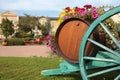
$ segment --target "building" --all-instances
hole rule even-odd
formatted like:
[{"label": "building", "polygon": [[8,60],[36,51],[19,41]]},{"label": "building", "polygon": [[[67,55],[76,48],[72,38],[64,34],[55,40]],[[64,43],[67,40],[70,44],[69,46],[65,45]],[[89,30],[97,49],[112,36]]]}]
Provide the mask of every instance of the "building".
[{"label": "building", "polygon": [[[8,18],[7,19],[13,22],[14,26],[15,29],[19,21],[19,16],[13,12],[11,11],[7,11],[3,13],[0,13],[0,25],[2,21],[2,19]],[[39,21],[43,26],[46,22],[48,18],[50,20],[51,28],[52,26],[52,31],[55,31],[58,27],[58,18],[56,17],[47,17],[41,16],[40,18],[39,16]],[[23,15],[22,17],[24,17]]]},{"label": "building", "polygon": [[43,16],[39,18],[39,20],[40,24],[45,25],[45,24],[49,18],[50,22],[50,23],[52,30],[50,31],[55,32],[56,31],[59,25],[58,24],[58,18],[56,17],[45,17]]},{"label": "building", "polygon": [[120,13],[117,14],[111,17],[112,18],[114,22],[119,23],[120,23]]},{"label": "building", "polygon": [[[15,33],[18,28],[17,23],[18,25],[19,20],[19,16],[13,12],[11,11],[5,11],[7,12],[0,13],[0,25],[2,23],[2,19],[6,19],[6,18],[11,21],[13,21],[11,22],[15,25],[13,27],[15,31]],[[2,34],[2,33],[0,29],[0,34],[1,38],[5,38],[4,37]]]},{"label": "building", "polygon": [[49,17],[52,29],[52,32],[56,32],[57,29],[59,25],[58,24],[58,18],[56,17]]},{"label": "building", "polygon": [[11,21],[12,21],[13,25],[14,23],[13,29],[14,27],[15,31],[19,28],[18,27],[17,25],[19,21],[19,16],[13,12],[11,11],[7,11],[3,13],[1,13],[0,18],[0,25],[2,23],[2,19],[6,19],[6,18]]},{"label": "building", "polygon": [[2,21],[2,13],[0,13],[0,25]]},{"label": "building", "polygon": [[[6,19],[6,18],[11,21],[13,22],[14,26],[13,27],[15,30],[16,32],[18,28],[17,24],[18,24],[21,17],[25,17],[23,16],[19,16],[15,13],[11,11],[5,11],[7,12],[0,13],[0,25],[2,23],[2,19]],[[58,17],[46,17],[42,16],[40,17],[39,18],[39,22],[43,25],[47,22],[48,18],[50,20],[51,28],[52,29],[51,32],[56,32],[56,31],[58,27]],[[40,34],[42,33],[40,32],[39,32]],[[1,34],[1,33],[0,32],[0,34]]]},{"label": "building", "polygon": [[19,16],[13,12],[11,11],[7,11],[5,12],[0,14],[0,25],[2,21],[2,19],[6,19],[7,18],[9,20],[13,22],[14,26],[16,26],[17,25],[19,20]]}]

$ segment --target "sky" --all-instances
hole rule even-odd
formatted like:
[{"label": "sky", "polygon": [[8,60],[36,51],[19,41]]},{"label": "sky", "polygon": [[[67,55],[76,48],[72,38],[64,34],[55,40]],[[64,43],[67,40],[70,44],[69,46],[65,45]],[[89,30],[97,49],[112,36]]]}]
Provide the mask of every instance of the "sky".
[{"label": "sky", "polygon": [[99,7],[105,5],[111,5],[115,7],[120,5],[120,0],[1,0],[0,3],[0,12],[11,11],[12,11],[17,14],[17,15],[22,16],[25,14],[27,14],[33,16],[38,16],[53,17],[58,17],[59,13],[66,7],[68,7],[68,6],[72,8],[77,6],[80,7],[84,6],[86,4],[90,4],[96,7]]}]

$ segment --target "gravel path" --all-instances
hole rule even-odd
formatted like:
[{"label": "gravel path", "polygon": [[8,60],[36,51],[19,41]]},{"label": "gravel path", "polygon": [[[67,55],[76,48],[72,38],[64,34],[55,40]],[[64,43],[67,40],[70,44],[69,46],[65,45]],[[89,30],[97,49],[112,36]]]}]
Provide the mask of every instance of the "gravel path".
[{"label": "gravel path", "polygon": [[31,57],[35,56],[40,57],[40,56],[44,57],[48,57],[50,54],[50,48],[45,45],[31,45],[33,46],[29,45],[31,46],[0,46],[0,56],[10,57],[8,56],[15,57]]}]

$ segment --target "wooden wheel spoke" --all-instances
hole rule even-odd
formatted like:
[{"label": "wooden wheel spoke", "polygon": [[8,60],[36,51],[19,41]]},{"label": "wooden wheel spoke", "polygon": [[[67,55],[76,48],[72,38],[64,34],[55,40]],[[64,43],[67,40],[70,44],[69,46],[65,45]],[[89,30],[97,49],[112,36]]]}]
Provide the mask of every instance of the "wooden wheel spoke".
[{"label": "wooden wheel spoke", "polygon": [[118,48],[120,48],[120,44],[117,39],[113,36],[110,30],[102,23],[99,24],[102,26],[102,27],[110,37],[115,43]]},{"label": "wooden wheel spoke", "polygon": [[120,66],[116,66],[118,67],[114,67],[104,70],[100,71],[87,75],[88,78],[100,75],[106,73],[113,71],[120,70]]},{"label": "wooden wheel spoke", "polygon": [[94,40],[89,38],[88,41],[90,41],[92,43],[96,45],[109,52],[116,56],[120,57],[120,54],[117,52],[116,52],[109,48],[99,43]]},{"label": "wooden wheel spoke", "polygon": [[111,59],[105,59],[93,57],[89,57],[85,56],[84,59],[87,60],[91,60],[103,62],[108,62],[118,64],[120,64],[120,61]]},{"label": "wooden wheel spoke", "polygon": [[113,80],[120,80],[120,75],[119,75]]},{"label": "wooden wheel spoke", "polygon": [[[79,64],[81,72],[81,73],[83,80],[88,80],[93,77],[95,76],[102,75],[102,74],[115,71],[120,70],[120,44],[116,37],[115,37],[107,26],[103,23],[102,22],[106,20],[112,16],[120,12],[120,6],[117,7],[108,11],[104,14],[102,15],[93,22],[88,29],[82,40],[82,42],[80,48],[79,56],[80,56],[79,60],[80,64]],[[94,39],[90,38],[91,34],[95,32],[93,31],[98,27],[100,27],[97,25],[100,25],[106,33],[111,39],[115,45],[115,48],[117,45],[117,49],[115,50],[109,48],[105,45],[101,43],[103,41],[99,42],[95,41]],[[92,56],[88,56],[85,54],[89,52],[86,52],[87,47],[87,43],[93,43],[91,44],[95,45],[96,53],[96,55],[95,55],[91,57]],[[91,74],[90,70],[91,68],[91,70],[95,68],[100,68],[100,66],[102,70],[97,70],[96,72],[92,72]],[[118,80],[120,79],[120,75],[117,74],[117,77],[113,80]],[[102,38],[101,36],[100,38]]]}]

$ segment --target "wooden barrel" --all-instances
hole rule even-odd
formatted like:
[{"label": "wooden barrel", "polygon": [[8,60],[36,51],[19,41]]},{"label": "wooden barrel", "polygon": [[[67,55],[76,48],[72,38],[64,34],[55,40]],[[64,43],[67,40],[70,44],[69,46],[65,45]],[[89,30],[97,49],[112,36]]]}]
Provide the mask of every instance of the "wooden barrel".
[{"label": "wooden barrel", "polygon": [[[80,46],[82,39],[85,33],[89,26],[89,24],[85,21],[81,19],[77,18],[71,18],[66,20],[58,27],[55,38],[56,44],[57,49],[61,56],[66,60],[73,63],[78,63],[78,59]],[[86,55],[92,55],[93,50],[94,48],[93,44],[92,44],[89,42],[88,41],[86,48],[85,56]],[[93,38],[93,35],[91,35],[91,38]]]}]

